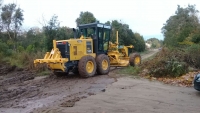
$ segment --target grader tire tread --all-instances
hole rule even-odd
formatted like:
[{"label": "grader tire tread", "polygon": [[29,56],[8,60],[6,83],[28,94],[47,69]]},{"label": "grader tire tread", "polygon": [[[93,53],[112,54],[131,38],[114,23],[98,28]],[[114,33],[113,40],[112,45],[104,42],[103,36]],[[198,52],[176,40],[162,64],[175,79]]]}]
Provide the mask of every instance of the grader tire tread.
[{"label": "grader tire tread", "polygon": [[[83,56],[80,60],[78,64],[78,69],[80,76],[85,78],[90,77],[95,75],[96,69],[96,63],[94,57],[93,57],[89,55],[85,56]],[[92,61],[94,65],[94,69],[92,73],[88,73],[86,69],[87,68],[86,65],[88,61]]]},{"label": "grader tire tread", "polygon": [[130,58],[129,62],[131,66],[135,66],[138,65],[134,63],[136,62],[134,62],[136,57],[139,57],[140,59],[139,65],[140,63],[141,65],[141,57],[139,53],[132,53],[131,55],[130,53]]},{"label": "grader tire tread", "polygon": [[[101,75],[104,75],[109,73],[110,67],[110,62],[108,56],[104,54],[100,54],[102,55],[98,55],[96,58],[97,68],[97,73]],[[102,66],[102,62],[104,59],[107,60],[108,64],[108,68],[105,70],[103,70]]]}]

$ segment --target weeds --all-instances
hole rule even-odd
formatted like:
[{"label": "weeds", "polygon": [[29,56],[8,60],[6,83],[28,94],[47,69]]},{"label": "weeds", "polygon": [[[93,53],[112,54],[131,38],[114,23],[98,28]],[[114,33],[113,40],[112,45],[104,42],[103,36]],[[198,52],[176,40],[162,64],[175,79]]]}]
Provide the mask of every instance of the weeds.
[{"label": "weeds", "polygon": [[145,61],[143,63],[141,66],[142,69],[147,69],[149,74],[154,77],[159,77],[166,76],[173,77],[177,77],[189,72],[189,67],[195,68],[199,69],[200,67],[200,45],[198,44],[193,44],[193,45],[185,47],[179,48],[168,48],[164,47],[153,59]]},{"label": "weeds", "polygon": [[44,56],[44,52],[41,52],[39,51],[35,53],[29,53],[25,51],[20,52],[12,51],[12,54],[8,57],[3,57],[6,55],[0,54],[0,55],[2,59],[0,60],[3,62],[9,63],[10,65],[20,67],[18,68],[23,68],[30,69],[30,70],[34,69],[39,72],[44,71],[46,69],[46,65],[45,64],[43,65],[39,65],[41,66],[34,67],[34,59],[39,58],[43,58]]},{"label": "weeds", "polygon": [[200,45],[198,44],[193,44],[193,45],[189,47],[186,49],[185,62],[187,62],[191,67],[198,68],[199,70],[200,66]]},{"label": "weeds", "polygon": [[120,70],[118,73],[122,74],[133,75],[138,75],[141,70],[140,67],[136,66],[135,67],[129,66],[127,67],[126,67]]},{"label": "weeds", "polygon": [[156,78],[163,77],[178,77],[183,75],[189,72],[189,68],[194,68],[200,69],[200,45],[198,44],[193,44],[193,45],[185,47],[180,48],[176,47],[177,48],[171,48],[163,47],[163,49],[153,56],[147,59],[143,60],[141,65],[138,67],[128,67],[121,70],[120,69],[120,73],[128,74],[130,75],[134,75],[139,73],[139,75],[144,76],[148,75],[150,77],[158,77]]}]

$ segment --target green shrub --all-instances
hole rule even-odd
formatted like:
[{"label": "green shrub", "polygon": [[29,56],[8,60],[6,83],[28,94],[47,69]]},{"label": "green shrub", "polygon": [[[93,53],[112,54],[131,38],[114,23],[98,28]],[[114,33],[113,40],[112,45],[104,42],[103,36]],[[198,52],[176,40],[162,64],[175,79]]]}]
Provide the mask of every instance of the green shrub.
[{"label": "green shrub", "polygon": [[0,53],[0,62],[2,62],[4,57],[4,55],[1,51]]},{"label": "green shrub", "polygon": [[33,45],[29,45],[26,49],[26,52],[30,53],[35,51],[35,49]]},{"label": "green shrub", "polygon": [[[38,58],[43,58],[45,54],[43,53],[45,52],[40,52],[40,51],[35,53],[31,52],[31,53],[25,51],[19,52],[13,51],[12,55],[8,57],[4,57],[3,60],[12,65],[14,65],[21,68],[35,69],[39,71],[42,71],[46,69],[46,65],[42,65],[37,67],[36,69],[34,66],[34,60]],[[0,55],[1,57],[2,52]]]},{"label": "green shrub", "polygon": [[184,63],[184,58],[185,52],[179,49],[170,48],[172,49],[167,48],[163,48],[153,59],[146,61],[145,60],[141,66],[142,69],[147,69],[149,70],[148,73],[149,74],[154,77],[161,77],[166,76],[175,77],[180,76],[188,72],[188,66],[185,61]]},{"label": "green shrub", "polygon": [[176,76],[174,77],[180,76],[188,72],[188,67],[186,63],[185,62],[173,61],[168,61],[166,67],[166,68],[168,72],[171,76]]},{"label": "green shrub", "polygon": [[186,49],[185,58],[185,62],[187,62],[191,67],[200,68],[200,45],[198,44],[194,44],[192,45]]},{"label": "green shrub", "polygon": [[[13,51],[13,50],[8,48],[10,47],[5,43],[0,40],[0,50],[1,54],[3,54],[5,56],[11,56]],[[2,56],[2,58],[3,58],[3,57]]]},{"label": "green shrub", "polygon": [[151,75],[155,77],[160,77],[164,76],[177,77],[182,75],[188,72],[188,67],[186,63],[185,62],[173,61],[169,61],[164,63],[160,66],[159,66],[152,68],[148,69],[150,70],[149,73]]},{"label": "green shrub", "polygon": [[5,56],[11,56],[13,54],[13,50],[11,49],[7,49],[6,53],[5,51]]},{"label": "green shrub", "polygon": [[18,46],[17,50],[20,52],[24,51],[25,50],[23,46]]}]

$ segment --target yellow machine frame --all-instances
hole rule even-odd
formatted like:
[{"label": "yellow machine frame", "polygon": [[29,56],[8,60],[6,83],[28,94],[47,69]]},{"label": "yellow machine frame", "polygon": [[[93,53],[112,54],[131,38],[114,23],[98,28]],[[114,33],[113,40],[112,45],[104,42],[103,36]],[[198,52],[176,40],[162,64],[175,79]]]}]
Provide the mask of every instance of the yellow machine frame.
[{"label": "yellow machine frame", "polygon": [[113,66],[128,66],[129,64],[129,59],[130,59],[128,55],[128,48],[132,48],[135,47],[131,45],[129,46],[125,46],[119,47],[118,38],[118,32],[117,30],[116,37],[116,43],[114,43],[110,42],[109,45],[108,54],[110,61],[110,65]]},{"label": "yellow machine frame", "polygon": [[[46,53],[43,59],[35,59],[34,61],[35,67],[37,64],[46,63],[48,67],[48,68],[52,70],[56,73],[64,72],[65,73],[71,72],[75,73],[78,71],[79,74],[84,77],[88,77],[93,76],[96,72],[100,74],[108,74],[110,67],[115,66],[115,67],[126,66],[130,65],[133,66],[138,64],[141,63],[141,58],[139,54],[134,53],[129,55],[129,49],[134,47],[133,45],[127,46],[123,46],[119,45],[118,38],[118,30],[116,33],[116,43],[109,42],[110,38],[110,33],[111,27],[97,22],[97,23],[88,24],[79,26],[80,29],[86,29],[91,27],[96,29],[96,34],[84,36],[82,35],[78,39],[75,35],[76,35],[76,31],[77,30],[73,29],[74,32],[74,39],[64,40],[58,40],[60,41],[53,40],[53,48],[50,52],[46,52]],[[102,33],[104,32],[100,37],[98,29],[104,29],[101,32]],[[105,35],[104,28],[105,29],[108,30],[109,35]],[[102,43],[104,42],[105,39],[107,43]],[[106,46],[107,48],[108,46],[108,52],[107,50]],[[108,40],[106,40],[107,37]]]},{"label": "yellow machine frame", "polygon": [[51,52],[46,52],[46,53],[43,59],[38,59],[34,60],[35,67],[38,63],[47,63],[50,68],[55,69],[61,69],[63,71],[65,70],[65,66],[64,63],[68,62],[68,58],[62,58],[61,54],[59,50],[56,46],[56,40],[53,40],[53,50],[52,48]]},{"label": "yellow machine frame", "polygon": [[[67,58],[62,58],[61,53],[55,44],[60,42],[63,43],[67,42],[73,47],[70,47],[70,61],[80,60],[83,56],[88,55],[89,55],[95,58],[96,56],[96,54],[92,52],[93,50],[92,45],[93,47],[92,39],[70,39],[68,40],[58,40],[60,41],[53,40],[53,50],[52,48],[51,52],[46,52],[46,53],[43,59],[38,59],[34,60],[35,67],[38,63],[47,63],[47,64],[50,69],[57,70],[62,70],[64,72],[66,69],[65,63],[69,61],[69,59]],[[86,42],[90,42],[91,44],[91,48],[86,48]],[[86,53],[86,51],[91,51],[91,53]]]},{"label": "yellow machine frame", "polygon": [[[34,60],[35,67],[38,63],[47,63],[48,67],[51,69],[60,69],[63,71],[65,71],[66,68],[64,64],[69,61],[69,59],[67,58],[62,58],[61,54],[59,50],[56,46],[56,43],[60,42],[64,42],[66,41],[74,47],[70,48],[70,51],[74,51],[70,53],[70,60],[75,60],[80,60],[82,56],[88,55],[85,51],[84,48],[85,50],[86,43],[83,43],[81,42],[90,41],[92,45],[92,39],[83,39],[81,36],[80,39],[58,40],[60,41],[53,40],[53,49],[49,52],[46,53],[43,59],[38,59]],[[118,30],[116,33],[116,43],[109,42],[108,55],[110,62],[110,66],[127,66],[129,65],[129,61],[130,57],[128,55],[128,48],[132,48],[135,47],[131,45],[129,46],[120,46],[119,48],[118,37]],[[91,54],[89,54],[95,58],[97,54],[93,53]],[[91,51],[93,51],[92,49]],[[78,42],[80,43],[77,43]]]}]

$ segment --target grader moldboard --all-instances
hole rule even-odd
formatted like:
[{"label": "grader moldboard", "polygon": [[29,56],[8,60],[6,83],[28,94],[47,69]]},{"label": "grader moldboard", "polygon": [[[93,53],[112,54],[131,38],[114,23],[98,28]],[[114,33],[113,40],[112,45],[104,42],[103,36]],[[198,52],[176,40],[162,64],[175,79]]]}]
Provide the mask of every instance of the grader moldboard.
[{"label": "grader moldboard", "polygon": [[[100,75],[108,74],[110,70],[110,67],[115,66],[115,67],[128,66],[130,65],[133,66],[137,65],[141,63],[141,57],[138,53],[134,53],[130,54],[130,50],[133,49],[133,45],[127,46],[119,46],[118,41],[118,32],[117,30],[116,39],[116,43],[114,43],[110,42],[110,38],[111,26],[107,25],[97,22],[93,23],[80,25],[79,24],[78,29],[73,29],[74,33],[74,38],[72,38],[68,40],[53,40],[53,49],[49,52],[46,53],[43,59],[35,59],[34,61],[35,67],[37,64],[46,63],[47,67],[53,71],[55,75],[59,75],[62,73],[68,74],[70,72],[74,72],[72,73],[78,74],[83,77],[90,77],[95,75],[96,73]],[[77,35],[80,35],[80,38],[77,38]]]}]

